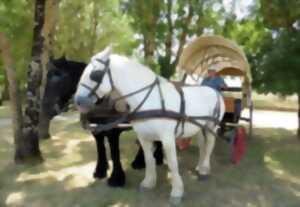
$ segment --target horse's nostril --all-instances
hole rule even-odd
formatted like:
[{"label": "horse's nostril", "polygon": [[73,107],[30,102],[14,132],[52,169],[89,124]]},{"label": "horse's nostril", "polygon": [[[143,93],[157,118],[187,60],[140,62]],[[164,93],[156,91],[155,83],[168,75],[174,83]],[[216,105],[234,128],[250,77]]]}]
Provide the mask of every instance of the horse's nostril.
[{"label": "horse's nostril", "polygon": [[89,105],[88,102],[88,100],[84,97],[78,96],[80,97],[76,97],[75,100],[75,104],[78,106],[84,106]]},{"label": "horse's nostril", "polygon": [[77,98],[75,100],[75,104],[79,106],[81,105],[81,99]]}]

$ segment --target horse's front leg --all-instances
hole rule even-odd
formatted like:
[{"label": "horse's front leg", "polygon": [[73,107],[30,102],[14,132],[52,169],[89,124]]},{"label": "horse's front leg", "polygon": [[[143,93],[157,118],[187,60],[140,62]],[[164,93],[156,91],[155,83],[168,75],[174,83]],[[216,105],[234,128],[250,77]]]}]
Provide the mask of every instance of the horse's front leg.
[{"label": "horse's front leg", "polygon": [[113,187],[120,187],[125,185],[125,180],[126,180],[125,176],[120,159],[119,142],[119,137],[121,133],[121,130],[117,129],[112,129],[110,133],[107,135],[110,147],[111,152],[111,156],[113,164],[112,174],[108,180],[108,184]]},{"label": "horse's front leg", "polygon": [[[135,169],[141,169],[145,168],[145,161],[144,154],[143,150],[141,146],[139,146],[139,149],[137,154],[136,155],[134,160],[131,164],[132,168]],[[154,157],[156,161],[156,164],[159,165],[163,164],[163,160],[162,143],[159,141],[155,141],[154,144],[155,146]]]},{"label": "horse's front leg", "polygon": [[170,135],[171,136],[167,136],[161,137],[161,138],[163,145],[165,155],[170,172],[171,170],[172,180],[172,190],[170,196],[170,202],[176,205],[181,203],[184,192],[184,188],[181,176],[180,175],[178,169],[178,163],[176,149],[175,141],[175,137]]},{"label": "horse's front leg", "polygon": [[143,149],[140,145],[139,143],[139,148],[134,160],[133,161],[131,164],[132,168],[135,169],[144,169],[145,167],[145,161]]},{"label": "horse's front leg", "polygon": [[144,180],[142,181],[140,186],[142,190],[143,189],[151,189],[155,187],[156,185],[156,178],[157,180],[156,169],[155,160],[153,154],[153,141],[148,140],[143,138],[139,136],[139,140],[144,152],[145,161],[146,165],[145,176]]},{"label": "horse's front leg", "polygon": [[94,178],[102,179],[102,178],[106,177],[107,173],[108,164],[107,160],[105,147],[104,142],[104,134],[102,133],[93,133],[94,138],[95,138],[97,149],[97,154],[98,154],[96,166],[94,174]]}]

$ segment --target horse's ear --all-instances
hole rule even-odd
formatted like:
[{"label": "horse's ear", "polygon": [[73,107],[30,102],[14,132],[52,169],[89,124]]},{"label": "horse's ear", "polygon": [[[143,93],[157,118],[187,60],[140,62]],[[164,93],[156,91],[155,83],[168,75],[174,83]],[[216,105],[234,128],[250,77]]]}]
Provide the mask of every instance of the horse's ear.
[{"label": "horse's ear", "polygon": [[65,52],[61,58],[62,61],[65,62],[67,61]]},{"label": "horse's ear", "polygon": [[54,60],[49,60],[48,65],[47,63],[48,70],[52,69],[50,70],[58,69],[55,64]]},{"label": "horse's ear", "polygon": [[53,62],[55,60],[53,55],[50,55],[49,58],[49,62]]},{"label": "horse's ear", "polygon": [[103,53],[105,56],[109,56],[112,52],[112,45],[108,45],[103,51]]}]

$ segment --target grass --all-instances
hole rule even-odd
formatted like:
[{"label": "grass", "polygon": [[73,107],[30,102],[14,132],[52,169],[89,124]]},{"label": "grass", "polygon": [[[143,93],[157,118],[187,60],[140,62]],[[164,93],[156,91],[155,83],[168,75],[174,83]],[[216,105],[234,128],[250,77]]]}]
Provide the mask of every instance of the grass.
[{"label": "grass", "polygon": [[3,118],[9,118],[10,116],[10,109],[8,109],[8,103],[3,104],[5,105],[0,106],[0,116],[1,120]]},{"label": "grass", "polygon": [[271,94],[266,95],[260,94],[258,94],[254,92],[253,95],[254,108],[257,109],[270,110],[289,111],[296,111],[298,110],[297,99],[295,96],[283,97],[276,96]]},{"label": "grass", "polygon": [[[126,171],[127,181],[125,189],[107,187],[106,180],[96,181],[92,178],[96,156],[95,144],[88,132],[82,130],[76,119],[56,119],[51,126],[52,140],[41,141],[41,148],[45,160],[43,164],[37,166],[15,165],[12,160],[14,151],[13,152],[12,133],[10,127],[1,126],[0,131],[0,206],[59,207],[113,207],[168,206],[168,198],[170,190],[170,184],[167,174],[167,169],[165,165],[158,168],[158,179],[157,186],[154,190],[142,193],[138,191],[138,186],[144,175],[144,171],[138,171],[130,168],[130,163],[133,159],[137,148],[135,144],[135,134],[131,132],[123,133],[121,141],[122,162]],[[245,157],[239,165],[230,165],[230,146],[221,140],[218,141],[212,160],[212,175],[208,181],[200,182],[194,173],[194,169],[198,156],[198,152],[195,142],[187,150],[179,153],[178,157],[180,170],[185,186],[185,196],[183,206],[192,207],[224,207],[298,207],[300,202],[300,171],[299,158],[300,150],[299,143],[294,136],[294,132],[282,129],[254,129],[254,139],[247,140],[247,152]]]}]

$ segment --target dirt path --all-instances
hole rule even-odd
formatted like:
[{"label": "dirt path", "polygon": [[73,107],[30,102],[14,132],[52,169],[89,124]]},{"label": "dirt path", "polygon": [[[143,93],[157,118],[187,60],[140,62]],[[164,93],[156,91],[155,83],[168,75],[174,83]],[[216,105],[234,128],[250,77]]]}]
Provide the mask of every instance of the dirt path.
[{"label": "dirt path", "polygon": [[[260,128],[278,128],[293,129],[291,130],[297,129],[297,113],[295,112],[289,112],[275,111],[255,110],[253,116],[253,122],[255,127]],[[248,111],[243,112],[247,118],[248,115]]]},{"label": "dirt path", "polygon": [[[297,114],[294,112],[269,111],[262,110],[256,110],[254,111],[253,120],[254,126],[258,128],[278,128],[293,129],[291,130],[297,129]],[[79,120],[79,115],[76,113],[70,113],[61,115],[55,117],[55,120]],[[10,118],[0,118],[0,127],[5,127],[9,126],[11,122]],[[244,111],[243,115],[248,118],[248,111]]]}]

